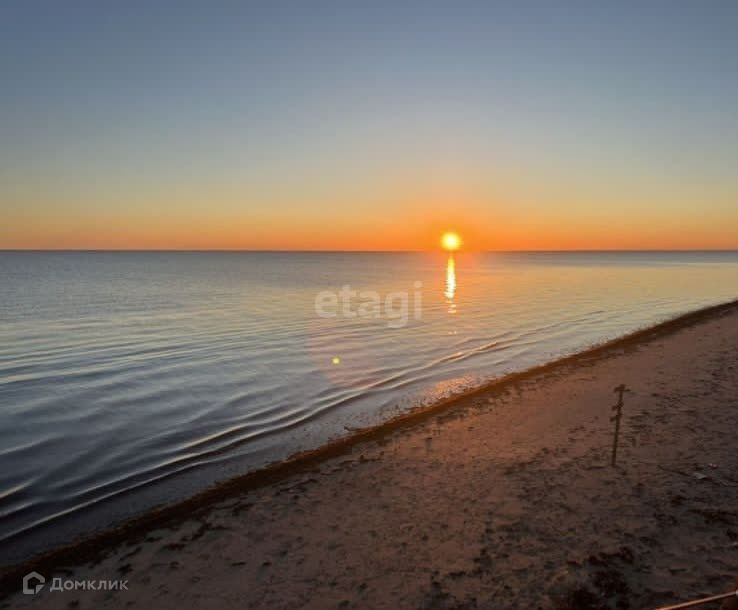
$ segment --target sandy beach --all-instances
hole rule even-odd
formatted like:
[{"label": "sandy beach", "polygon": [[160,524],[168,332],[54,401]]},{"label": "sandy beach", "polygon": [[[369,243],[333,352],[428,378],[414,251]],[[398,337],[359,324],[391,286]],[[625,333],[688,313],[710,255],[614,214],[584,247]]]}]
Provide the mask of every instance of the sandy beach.
[{"label": "sandy beach", "polygon": [[[738,453],[734,442],[738,421],[738,305],[732,303],[490,386],[420,414],[295,461],[260,476],[237,481],[187,504],[142,519],[118,531],[5,571],[3,608],[646,608],[729,590],[738,569]],[[127,591],[50,591],[53,580],[127,580]],[[626,383],[617,467],[611,465],[613,387]],[[35,568],[46,578],[45,588],[35,595],[20,594],[21,575]]]}]

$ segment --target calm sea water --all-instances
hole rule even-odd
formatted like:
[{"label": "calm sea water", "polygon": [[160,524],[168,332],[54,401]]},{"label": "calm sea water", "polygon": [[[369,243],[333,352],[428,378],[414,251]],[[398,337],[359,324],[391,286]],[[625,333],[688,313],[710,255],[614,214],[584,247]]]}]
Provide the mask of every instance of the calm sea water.
[{"label": "calm sea water", "polygon": [[[103,527],[157,503],[176,500],[215,482],[345,434],[345,429],[370,425],[402,411],[694,309],[738,297],[738,253],[553,253],[461,255],[372,253],[84,253],[0,252],[0,546],[7,562],[96,527]],[[314,306],[320,291],[338,292],[344,284],[364,293],[348,302],[349,316],[320,317]],[[322,294],[323,311],[341,313],[343,305]],[[374,291],[381,302],[377,311],[367,291]],[[406,324],[403,311],[403,291],[407,297]]]}]

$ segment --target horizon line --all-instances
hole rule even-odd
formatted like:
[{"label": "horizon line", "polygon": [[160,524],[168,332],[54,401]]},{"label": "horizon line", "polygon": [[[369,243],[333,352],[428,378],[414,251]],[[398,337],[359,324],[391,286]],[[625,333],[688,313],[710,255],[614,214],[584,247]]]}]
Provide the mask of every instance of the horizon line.
[{"label": "horizon line", "polygon": [[[170,253],[317,253],[423,253],[446,252],[440,249],[391,250],[385,249],[350,250],[342,249],[258,249],[236,248],[0,248],[0,253],[38,252],[61,253],[68,252],[73,253],[94,252],[125,253]],[[621,253],[640,253],[644,252],[663,253],[716,252],[738,252],[738,247],[734,248],[625,248],[535,249],[473,249],[456,251],[460,253],[598,253],[602,252]]]}]

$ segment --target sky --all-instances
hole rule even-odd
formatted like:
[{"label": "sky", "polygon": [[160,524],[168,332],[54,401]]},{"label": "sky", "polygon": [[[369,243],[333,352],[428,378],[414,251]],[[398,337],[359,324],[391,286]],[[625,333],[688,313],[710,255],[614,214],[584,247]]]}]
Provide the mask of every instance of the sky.
[{"label": "sky", "polygon": [[0,249],[229,249],[410,250],[435,248],[442,231],[457,230],[470,250],[582,249],[738,249],[738,2],[399,2],[43,2],[10,0],[0,11]]}]

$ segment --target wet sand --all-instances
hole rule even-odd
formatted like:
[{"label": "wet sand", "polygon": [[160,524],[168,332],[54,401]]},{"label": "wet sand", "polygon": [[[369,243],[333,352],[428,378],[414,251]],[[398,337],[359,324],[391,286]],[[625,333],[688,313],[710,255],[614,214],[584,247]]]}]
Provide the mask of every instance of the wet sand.
[{"label": "wet sand", "polygon": [[[738,304],[712,309],[510,379],[289,462],[261,474],[248,476],[182,505],[152,514],[87,543],[70,547],[5,572],[1,591],[10,593],[1,607],[83,608],[645,608],[729,590],[738,569]],[[127,591],[49,591],[53,577],[81,580],[127,580]],[[626,383],[618,464],[611,468],[613,387]],[[20,576],[35,566],[47,579],[47,586],[35,596],[20,594]]]}]

